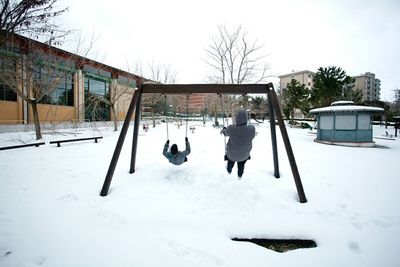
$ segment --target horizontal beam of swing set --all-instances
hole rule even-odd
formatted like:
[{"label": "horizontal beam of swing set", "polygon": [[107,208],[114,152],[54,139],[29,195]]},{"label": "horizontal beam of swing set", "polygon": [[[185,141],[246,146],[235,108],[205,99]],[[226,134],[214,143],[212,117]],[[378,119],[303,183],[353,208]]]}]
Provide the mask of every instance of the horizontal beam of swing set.
[{"label": "horizontal beam of swing set", "polygon": [[291,146],[275,91],[272,83],[266,84],[175,84],[171,84],[139,83],[139,87],[135,92],[127,112],[116,147],[114,151],[106,177],[101,191],[100,196],[107,196],[111,182],[125,138],[134,111],[135,109],[135,121],[132,146],[130,173],[135,173],[136,152],[138,140],[138,136],[142,93],[149,93],[176,94],[206,93],[227,94],[268,94],[268,100],[270,119],[270,125],[274,164],[274,176],[279,179],[279,171],[275,124],[275,115],[279,125],[295,183],[300,202],[303,203],[307,202],[295,159]]},{"label": "horizontal beam of swing set", "polygon": [[142,86],[142,93],[151,93],[174,94],[181,94],[204,93],[229,94],[265,94],[270,92],[270,88],[269,84],[166,84],[144,83]]}]

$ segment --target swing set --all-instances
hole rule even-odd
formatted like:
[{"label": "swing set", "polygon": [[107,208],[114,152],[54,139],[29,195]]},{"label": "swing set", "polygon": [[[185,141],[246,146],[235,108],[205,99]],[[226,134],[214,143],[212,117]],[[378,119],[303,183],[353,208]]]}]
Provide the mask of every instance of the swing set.
[{"label": "swing set", "polygon": [[187,94],[187,101],[190,93],[215,93],[220,95],[222,102],[222,94],[247,94],[251,93],[258,94],[267,94],[268,98],[268,104],[270,119],[271,138],[274,166],[274,177],[280,178],[279,170],[275,122],[275,114],[278,122],[295,183],[300,203],[306,203],[307,201],[302,184],[295,159],[276,94],[272,83],[266,84],[167,84],[145,83],[141,81],[136,89],[131,101],[114,151],[101,191],[100,196],[107,196],[112,179],[130,123],[133,114],[135,111],[134,128],[131,155],[130,172],[131,174],[135,172],[136,157],[140,117],[142,93],[155,93],[166,94]]}]

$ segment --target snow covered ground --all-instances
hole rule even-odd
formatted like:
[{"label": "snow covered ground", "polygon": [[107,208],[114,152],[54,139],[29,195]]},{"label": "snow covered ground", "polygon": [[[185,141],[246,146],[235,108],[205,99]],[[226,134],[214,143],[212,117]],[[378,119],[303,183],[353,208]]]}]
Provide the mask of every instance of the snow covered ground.
[{"label": "snow covered ground", "polygon": [[[270,133],[268,124],[257,126],[257,135],[253,143],[252,159],[247,162],[243,179],[238,181],[235,168],[231,175],[226,173],[224,160],[224,139],[217,129],[197,123],[195,132],[187,134],[193,150],[188,162],[181,166],[172,166],[162,155],[162,149],[167,137],[164,123],[146,132],[140,130],[135,174],[128,174],[129,169],[133,126],[129,130],[107,198],[99,195],[119,133],[105,128],[99,130],[104,137],[98,144],[90,141],[63,144],[59,147],[48,144],[50,140],[98,135],[98,131],[90,130],[53,132],[44,135],[45,146],[0,151],[0,267],[37,266],[85,266],[172,266],[176,267],[199,266],[338,266],[400,266],[400,208],[399,204],[400,182],[399,170],[400,138],[393,140],[375,139],[379,148],[360,148],[325,145],[313,142],[315,136],[306,129],[287,128],[308,202],[304,204],[300,203],[278,127],[278,147],[281,179],[274,178]],[[234,238],[312,239],[318,244],[318,248],[300,249],[280,253],[246,242],[230,241]],[[34,133],[0,133],[0,147],[34,141]],[[184,144],[185,128],[169,125],[170,140],[182,149]],[[382,137],[386,129],[375,125],[374,136]],[[389,133],[394,133],[393,128],[388,128]]]}]

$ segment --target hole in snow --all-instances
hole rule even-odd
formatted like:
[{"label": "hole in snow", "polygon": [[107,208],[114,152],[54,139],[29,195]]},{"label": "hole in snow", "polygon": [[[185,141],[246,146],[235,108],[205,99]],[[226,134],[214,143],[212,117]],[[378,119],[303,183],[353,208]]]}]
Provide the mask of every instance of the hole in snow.
[{"label": "hole in snow", "polygon": [[232,238],[231,240],[235,241],[246,242],[250,242],[271,250],[282,253],[285,252],[296,249],[305,248],[313,248],[317,247],[317,244],[312,240],[290,239],[260,239],[256,238],[252,239]]}]

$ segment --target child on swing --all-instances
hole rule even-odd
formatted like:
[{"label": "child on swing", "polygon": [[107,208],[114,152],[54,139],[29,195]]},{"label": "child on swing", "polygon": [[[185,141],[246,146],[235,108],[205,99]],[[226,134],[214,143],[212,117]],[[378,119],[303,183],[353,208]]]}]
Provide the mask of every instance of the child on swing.
[{"label": "child on swing", "polygon": [[236,113],[235,119],[237,124],[233,125],[229,125],[227,128],[225,127],[221,130],[221,134],[229,137],[226,147],[226,154],[224,158],[227,162],[227,170],[230,175],[231,172],[236,161],[237,163],[238,173],[238,177],[240,180],[243,175],[246,161],[250,159],[250,152],[252,148],[252,141],[255,136],[255,127],[251,125],[247,125],[248,120],[247,113],[244,109],[239,109]]},{"label": "child on swing", "polygon": [[169,140],[165,143],[163,151],[163,155],[169,160],[169,162],[175,165],[180,165],[185,162],[187,161],[187,157],[190,153],[191,151],[189,142],[187,137],[185,137],[185,141],[186,149],[183,151],[179,151],[177,145],[175,144],[172,145],[170,151],[169,148]]}]

